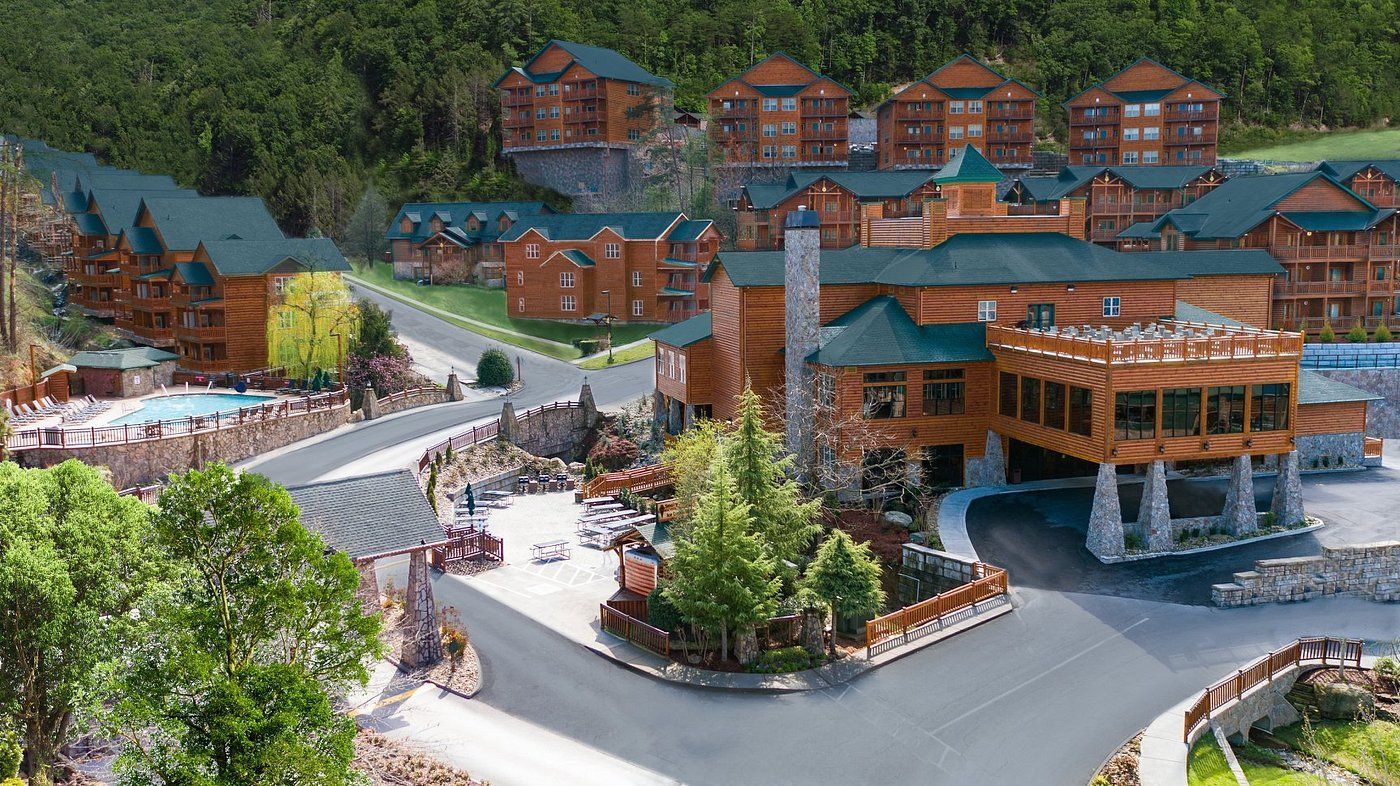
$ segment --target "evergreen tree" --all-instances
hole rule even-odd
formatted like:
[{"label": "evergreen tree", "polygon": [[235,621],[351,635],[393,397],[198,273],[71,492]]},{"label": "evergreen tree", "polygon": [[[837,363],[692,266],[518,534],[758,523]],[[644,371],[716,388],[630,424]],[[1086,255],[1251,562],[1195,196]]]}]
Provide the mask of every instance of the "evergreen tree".
[{"label": "evergreen tree", "polygon": [[720,452],[720,445],[723,431],[719,423],[711,420],[702,420],[667,442],[660,456],[660,461],[671,469],[676,503],[675,521],[684,527],[696,510],[700,499],[708,487],[710,470]]},{"label": "evergreen tree", "polygon": [[[1377,343],[1383,343],[1392,341],[1392,334],[1388,327],[1385,323],[1381,323],[1377,328],[1373,336],[1373,340]],[[3,434],[3,427],[0,427],[0,434]]]},{"label": "evergreen tree", "polygon": [[350,355],[368,359],[383,357],[400,357],[406,355],[407,349],[396,339],[396,333],[392,326],[392,313],[385,310],[372,300],[361,298],[357,304],[359,322],[350,349]]},{"label": "evergreen tree", "polygon": [[[833,629],[837,616],[855,616],[873,613],[879,610],[885,602],[885,594],[881,586],[881,567],[867,544],[854,542],[845,531],[835,529],[821,546],[806,572],[803,585],[827,601],[831,608]],[[834,639],[831,650],[834,656]]]},{"label": "evergreen tree", "polygon": [[478,381],[481,385],[490,386],[508,386],[513,383],[515,376],[513,367],[508,357],[501,349],[491,348],[484,351],[479,359],[476,372]]},{"label": "evergreen tree", "polygon": [[1347,335],[1347,340],[1352,343],[1367,343],[1368,337],[1360,321],[1356,321]]},{"label": "evergreen tree", "polygon": [[754,531],[762,537],[770,555],[777,561],[792,561],[805,549],[820,530],[816,517],[820,504],[818,500],[802,501],[800,487],[787,474],[793,460],[786,452],[780,436],[764,428],[762,402],[749,385],[739,396],[739,408],[736,428],[723,443],[723,452],[740,499],[751,507]]},{"label": "evergreen tree", "polygon": [[366,187],[354,211],[347,222],[340,244],[347,255],[363,258],[372,265],[381,260],[388,247],[388,242],[385,233],[390,217],[386,202],[373,182]]},{"label": "evergreen tree", "polygon": [[671,563],[672,581],[663,592],[687,622],[704,631],[720,634],[722,658],[728,653],[729,633],[740,626],[759,622],[769,617],[775,609],[779,580],[773,577],[773,564],[759,538],[750,532],[752,525],[749,506],[737,497],[735,483],[723,461],[717,460],[710,474],[710,488],[704,496],[687,532],[676,541],[676,553]]},{"label": "evergreen tree", "polygon": [[1335,333],[1329,321],[1324,325],[1319,334],[1318,339],[1320,343],[1328,344],[1334,342],[1336,337]]}]

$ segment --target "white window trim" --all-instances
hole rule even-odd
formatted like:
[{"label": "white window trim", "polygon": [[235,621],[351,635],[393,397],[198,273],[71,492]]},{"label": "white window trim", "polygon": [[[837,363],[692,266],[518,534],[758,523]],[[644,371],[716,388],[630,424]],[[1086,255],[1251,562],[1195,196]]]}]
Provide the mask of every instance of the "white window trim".
[{"label": "white window trim", "polygon": [[540,256],[540,248],[538,244],[530,243],[525,245],[525,255],[527,259],[538,259]]},{"label": "white window trim", "polygon": [[1105,317],[1119,317],[1121,314],[1121,298],[1118,296],[1107,296],[1103,298],[1103,304],[1102,315]]},{"label": "white window trim", "polygon": [[621,243],[605,243],[604,250],[604,255],[605,259],[617,259],[621,258]]},{"label": "white window trim", "polygon": [[632,316],[637,317],[643,316],[644,310],[644,304],[643,300],[637,299],[632,300],[631,310]]},{"label": "white window trim", "polygon": [[633,271],[631,275],[632,286],[637,287],[642,287],[642,273],[639,271]]},{"label": "white window trim", "polygon": [[977,311],[978,322],[994,322],[997,318],[997,300],[983,300],[978,302]]},{"label": "white window trim", "polygon": [[564,312],[573,312],[577,310],[577,303],[575,297],[572,295],[562,295],[560,299],[560,310]]},{"label": "white window trim", "polygon": [[560,274],[560,288],[574,288],[576,284],[576,278],[574,273],[570,271],[562,271]]}]

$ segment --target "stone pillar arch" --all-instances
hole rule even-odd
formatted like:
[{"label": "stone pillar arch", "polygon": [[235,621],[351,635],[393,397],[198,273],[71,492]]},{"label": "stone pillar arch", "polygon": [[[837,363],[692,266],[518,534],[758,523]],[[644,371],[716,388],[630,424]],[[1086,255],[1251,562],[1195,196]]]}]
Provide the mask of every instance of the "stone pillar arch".
[{"label": "stone pillar arch", "polygon": [[1124,553],[1124,530],[1117,484],[1116,466],[1109,463],[1099,463],[1086,541],[1086,548],[1101,560],[1122,557]]}]

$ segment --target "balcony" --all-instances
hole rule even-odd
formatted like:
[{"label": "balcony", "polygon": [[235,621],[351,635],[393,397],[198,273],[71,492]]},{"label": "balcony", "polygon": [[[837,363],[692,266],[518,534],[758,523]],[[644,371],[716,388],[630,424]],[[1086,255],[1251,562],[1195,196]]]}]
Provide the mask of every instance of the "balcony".
[{"label": "balcony", "polygon": [[1365,258],[1367,250],[1367,246],[1355,244],[1334,245],[1273,246],[1268,250],[1277,257],[1288,259],[1313,260],[1361,260]]},{"label": "balcony", "polygon": [[508,112],[502,119],[502,128],[517,128],[531,126],[533,118],[527,113],[522,117],[518,112]]},{"label": "balcony", "polygon": [[1070,143],[1070,149],[1087,149],[1116,148],[1121,141],[1116,137],[1095,137],[1093,138],[1071,138]]},{"label": "balcony", "polygon": [[[1364,294],[1369,286],[1367,281],[1289,281],[1276,283],[1273,288],[1274,297],[1342,296],[1354,296]],[[1389,282],[1375,282],[1386,284],[1388,289]]]},{"label": "balcony", "polygon": [[226,325],[188,325],[178,324],[173,329],[173,335],[178,340],[202,343],[214,341],[222,342],[226,340]]},{"label": "balcony", "polygon": [[1014,153],[998,155],[993,150],[986,155],[991,162],[1000,166],[1032,166],[1034,163],[1034,156],[1028,151],[1024,153]]},{"label": "balcony", "polygon": [[1117,125],[1120,121],[1120,117],[1118,113],[1114,112],[1106,114],[1086,115],[1082,113],[1071,112],[1069,121],[1071,126]]},{"label": "balcony", "polygon": [[801,114],[805,117],[845,117],[849,115],[849,110],[848,106],[842,105],[831,106],[811,105],[804,102],[801,107]]},{"label": "balcony", "polygon": [[1383,324],[1390,326],[1400,323],[1400,313],[1388,316],[1370,316],[1364,317],[1353,315],[1343,314],[1334,317],[1312,316],[1295,318],[1291,321],[1284,317],[1280,317],[1276,320],[1287,324],[1294,324],[1303,330],[1314,331],[1321,330],[1325,325],[1330,325],[1340,338],[1342,334],[1358,323],[1368,330],[1374,329]]},{"label": "balcony", "polygon": [[988,346],[1046,356],[1106,365],[1217,361],[1301,356],[1302,338],[1301,334],[1242,327],[1181,322],[1148,325],[1145,329],[1106,330],[1092,327],[1039,330],[1014,328],[991,324],[986,327]]},{"label": "balcony", "polygon": [[1028,143],[1033,141],[1033,132],[1028,130],[1002,131],[998,131],[992,130],[987,132],[986,139],[991,142]]},{"label": "balcony", "polygon": [[565,91],[562,95],[564,101],[576,101],[597,98],[602,94],[595,86],[580,88],[576,88],[570,91]]},{"label": "balcony", "polygon": [[1400,245],[1389,245],[1373,244],[1369,246],[1369,258],[1373,261],[1392,261],[1400,259]]},{"label": "balcony", "polygon": [[1168,134],[1163,137],[1162,141],[1165,146],[1195,146],[1211,144],[1215,144],[1217,140],[1217,134],[1213,132],[1199,134],[1185,135]]},{"label": "balcony", "polygon": [[174,307],[171,298],[165,295],[157,296],[140,296],[129,293],[124,302],[133,309],[147,311],[168,311]]},{"label": "balcony", "polygon": [[894,117],[896,121],[905,120],[919,121],[924,120],[941,120],[945,118],[945,108],[940,104],[933,105],[926,109],[917,104],[896,103]]},{"label": "balcony", "polygon": [[577,124],[596,123],[600,121],[600,112],[589,110],[591,111],[580,111],[564,114],[563,121],[564,124]]},{"label": "balcony", "polygon": [[527,106],[531,104],[531,96],[527,93],[522,94],[506,93],[501,96],[501,105],[507,107],[516,107]]},{"label": "balcony", "polygon": [[940,131],[934,131],[930,133],[911,133],[903,129],[897,129],[893,134],[893,139],[896,144],[942,144],[944,141],[944,133]]},{"label": "balcony", "polygon": [[712,109],[711,115],[716,119],[748,119],[755,118],[758,113],[758,109],[756,105],[748,105],[743,107],[731,106],[727,108],[723,107]]},{"label": "balcony", "polygon": [[1002,109],[989,108],[986,113],[988,121],[1005,120],[1030,120],[1034,119],[1035,111],[1033,107],[1022,107]]},{"label": "balcony", "polygon": [[132,322],[128,322],[119,326],[131,334],[159,346],[167,346],[174,343],[174,337],[172,329],[168,327],[158,327],[143,325]]},{"label": "balcony", "polygon": [[75,271],[67,274],[74,283],[88,286],[101,287],[116,287],[122,285],[122,278],[119,274],[97,273],[91,273],[79,271]]},{"label": "balcony", "polygon": [[1366,291],[1369,296],[1388,296],[1394,292],[1394,282],[1390,279],[1376,279],[1372,278],[1367,280],[1366,285]]},{"label": "balcony", "polygon": [[801,131],[801,138],[805,140],[836,140],[845,141],[847,137],[847,132],[844,127],[828,129],[813,129],[804,125]]},{"label": "balcony", "polygon": [[1213,109],[1211,110],[1173,110],[1169,109],[1163,114],[1163,119],[1167,122],[1213,121],[1218,120],[1218,111]]},{"label": "balcony", "polygon": [[1095,202],[1089,209],[1089,216],[1137,216],[1152,217],[1159,216],[1170,210],[1172,206],[1165,202],[1155,202],[1151,203],[1139,202],[1117,202],[1113,203]]}]

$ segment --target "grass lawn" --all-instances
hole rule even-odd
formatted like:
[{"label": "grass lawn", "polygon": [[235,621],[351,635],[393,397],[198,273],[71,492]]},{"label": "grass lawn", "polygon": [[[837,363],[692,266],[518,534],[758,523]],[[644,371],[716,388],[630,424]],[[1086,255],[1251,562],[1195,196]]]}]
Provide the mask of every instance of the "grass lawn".
[{"label": "grass lawn", "polygon": [[[1191,750],[1188,762],[1188,785],[1193,786],[1238,786],[1224,755],[1212,735],[1206,734]],[[1319,781],[1315,777],[1283,768],[1259,763],[1241,758],[1240,765],[1251,786],[1315,786]]]},{"label": "grass lawn", "polygon": [[[461,284],[421,286],[413,282],[392,279],[392,265],[380,262],[371,266],[356,263],[354,276],[390,293],[397,299],[432,306],[463,317],[459,320],[449,320],[461,327],[495,339],[561,359],[571,360],[580,357],[581,352],[570,343],[577,339],[598,338],[599,330],[594,326],[549,321],[511,318],[506,313],[506,298],[504,290]],[[613,327],[614,344],[625,344],[641,339],[658,329],[656,325],[634,325],[618,324]],[[526,334],[527,337],[516,336],[506,331]]]},{"label": "grass lawn", "polygon": [[[1369,723],[1362,721],[1320,721],[1314,727],[1314,734],[1322,756],[1333,763],[1374,783],[1400,783],[1400,725],[1382,720],[1376,720]],[[1296,749],[1306,751],[1303,725],[1299,723],[1276,731],[1275,735]]]},{"label": "grass lawn", "polygon": [[1327,159],[1347,159],[1392,158],[1400,157],[1400,127],[1374,130],[1330,133],[1322,132],[1296,132],[1278,142],[1227,153],[1222,150],[1221,155],[1232,158],[1290,161],[1313,161]]},{"label": "grass lawn", "polygon": [[[623,350],[614,352],[614,365],[618,365],[647,359],[654,356],[654,342],[648,340],[640,345]],[[591,358],[578,364],[581,369],[588,370],[598,370],[610,367],[606,356]]]}]

